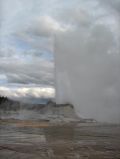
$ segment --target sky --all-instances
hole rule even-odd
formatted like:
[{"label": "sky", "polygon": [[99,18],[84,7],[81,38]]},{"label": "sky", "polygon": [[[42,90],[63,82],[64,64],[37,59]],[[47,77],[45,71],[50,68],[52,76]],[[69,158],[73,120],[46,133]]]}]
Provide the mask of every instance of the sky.
[{"label": "sky", "polygon": [[[14,99],[27,99],[27,100],[35,98],[53,98],[55,94],[54,83],[54,62],[53,47],[53,43],[52,36],[47,35],[44,35],[44,22],[47,28],[47,23],[54,23],[54,21],[48,16],[51,11],[49,8],[49,4],[42,0],[20,0],[22,1],[16,0],[0,0],[0,7],[1,5],[0,12],[1,10],[0,17],[0,75],[0,95],[7,96]],[[39,27],[41,27],[41,33],[36,33],[40,31]],[[51,1],[50,6],[55,2]],[[43,35],[41,34],[43,30]]]},{"label": "sky", "polygon": [[0,61],[0,95],[7,96],[14,99],[27,99],[40,98],[55,98],[54,76],[55,78],[54,71],[55,68],[54,63],[54,36],[55,32],[64,32],[69,26],[64,22],[62,22],[60,17],[65,8],[72,7],[73,2],[65,1],[67,2],[56,0],[50,0],[48,3],[48,0],[0,0]]},{"label": "sky", "polygon": [[0,94],[15,99],[26,100],[44,98],[51,98],[55,97],[57,103],[62,103],[69,102],[74,105],[78,113],[84,117],[92,117],[100,120],[107,121],[111,118],[111,121],[120,121],[120,108],[119,104],[120,100],[120,72],[119,74],[120,63],[120,0],[48,0],[0,0],[0,55]]}]

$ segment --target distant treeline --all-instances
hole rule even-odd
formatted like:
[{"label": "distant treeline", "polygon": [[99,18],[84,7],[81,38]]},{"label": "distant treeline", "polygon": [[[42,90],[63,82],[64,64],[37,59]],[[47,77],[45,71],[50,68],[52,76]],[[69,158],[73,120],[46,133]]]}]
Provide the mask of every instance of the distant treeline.
[{"label": "distant treeline", "polygon": [[39,110],[45,106],[44,104],[27,104],[17,101],[15,101],[6,97],[2,96],[0,96],[0,110],[9,111],[19,111],[21,109],[34,110],[38,111]]},{"label": "distant treeline", "polygon": [[3,96],[0,96],[0,104],[5,102],[8,101],[8,98]]},{"label": "distant treeline", "polygon": [[19,102],[13,101],[7,97],[1,96],[0,97],[0,109],[5,110],[15,110],[15,111],[19,109],[20,109],[20,105]]}]

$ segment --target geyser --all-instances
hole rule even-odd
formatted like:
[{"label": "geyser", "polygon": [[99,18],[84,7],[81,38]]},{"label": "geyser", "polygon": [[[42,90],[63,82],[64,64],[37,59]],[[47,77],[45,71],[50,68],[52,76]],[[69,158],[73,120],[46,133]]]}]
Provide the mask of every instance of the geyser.
[{"label": "geyser", "polygon": [[[55,48],[56,84],[56,103],[60,104],[63,103],[70,103],[74,105],[78,114],[83,117],[88,118],[93,118],[99,121],[106,122],[120,122],[120,77],[119,70],[120,66],[119,39],[119,26],[118,19],[116,18],[119,13],[111,5],[105,4],[98,1],[84,1],[80,0],[81,4],[80,3],[72,9],[75,10],[74,14],[66,19],[66,23],[70,24],[68,28],[62,32],[55,32]],[[69,12],[69,14],[73,11]]]}]

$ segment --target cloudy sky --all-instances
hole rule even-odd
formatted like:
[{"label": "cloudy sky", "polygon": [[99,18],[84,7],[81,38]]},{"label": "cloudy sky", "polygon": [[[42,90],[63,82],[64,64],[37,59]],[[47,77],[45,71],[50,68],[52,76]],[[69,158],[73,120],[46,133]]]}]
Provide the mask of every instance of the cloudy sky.
[{"label": "cloudy sky", "polygon": [[13,98],[37,98],[41,97],[50,98],[55,96],[54,81],[54,37],[55,33],[64,32],[70,29],[72,25],[69,24],[68,21],[66,23],[67,14],[72,7],[77,5],[78,1],[72,2],[74,1],[54,0],[49,0],[51,1],[45,0],[0,0],[0,45],[0,94]]},{"label": "cloudy sky", "polygon": [[[14,98],[38,98],[43,97],[47,98],[54,97],[54,66],[53,43],[53,38],[50,33],[50,30],[59,28],[59,24],[49,16],[52,14],[53,7],[57,8],[57,6],[53,6],[54,1],[49,2],[42,0],[20,0],[22,1],[16,0],[0,0],[0,38],[0,94],[3,95]],[[49,30],[49,26],[51,27]]]}]

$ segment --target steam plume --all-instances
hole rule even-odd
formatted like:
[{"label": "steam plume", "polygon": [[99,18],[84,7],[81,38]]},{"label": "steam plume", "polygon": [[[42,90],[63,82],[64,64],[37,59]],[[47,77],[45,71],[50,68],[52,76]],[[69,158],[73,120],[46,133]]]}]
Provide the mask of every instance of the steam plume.
[{"label": "steam plume", "polygon": [[[97,119],[99,121],[116,122],[120,122],[120,76],[119,71],[120,65],[120,61],[119,44],[118,46],[119,38],[119,31],[117,30],[119,27],[118,21],[112,11],[113,6],[111,10],[107,8],[106,4],[102,4],[97,1],[91,1],[88,6],[82,0],[83,8],[78,8],[78,12],[73,17],[72,22],[74,22],[72,29],[65,32],[56,33],[55,38],[55,44],[56,82],[56,103],[64,103],[68,102],[72,103],[75,107],[78,114],[84,117]],[[110,2],[109,6],[113,5]]]}]

